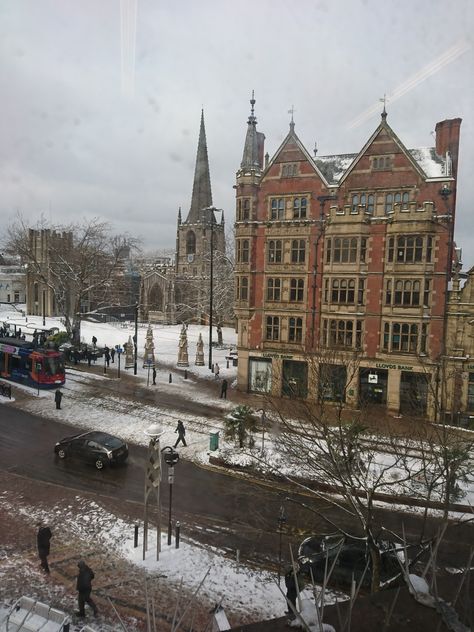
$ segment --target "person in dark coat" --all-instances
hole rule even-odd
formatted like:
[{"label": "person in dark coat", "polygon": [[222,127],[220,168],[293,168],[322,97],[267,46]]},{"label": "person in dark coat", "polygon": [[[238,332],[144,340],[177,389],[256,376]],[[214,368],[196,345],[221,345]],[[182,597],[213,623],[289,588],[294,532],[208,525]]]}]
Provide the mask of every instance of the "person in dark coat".
[{"label": "person in dark coat", "polygon": [[221,389],[220,398],[222,398],[226,399],[227,397],[227,393],[228,383],[226,379],[223,379],[221,386]]},{"label": "person in dark coat", "polygon": [[296,616],[295,615],[289,604],[291,603],[294,609],[296,610],[297,584],[297,579],[295,579],[295,573],[293,568],[290,568],[285,575],[285,584],[287,591],[286,595],[287,603],[288,607],[286,613],[292,617]]},{"label": "person in dark coat", "polygon": [[107,368],[108,367],[110,366],[110,351],[108,347],[106,346],[104,349],[104,355]]},{"label": "person in dark coat", "polygon": [[111,362],[114,363],[114,359],[116,351],[114,347],[112,347],[110,351]]},{"label": "person in dark coat", "polygon": [[37,534],[37,544],[38,554],[41,564],[42,569],[49,575],[50,571],[47,558],[50,552],[50,540],[52,536],[52,533],[49,527],[41,525],[43,524],[41,523],[36,524],[39,528]]},{"label": "person in dark coat", "polygon": [[92,343],[95,348],[97,344],[97,339],[94,335],[92,338]]},{"label": "person in dark coat", "polygon": [[153,382],[151,383],[154,385],[156,385],[156,377],[157,375],[156,368],[153,368],[152,374],[152,378]]},{"label": "person in dark coat", "polygon": [[85,604],[87,603],[93,610],[94,616],[97,616],[98,612],[97,606],[91,597],[92,585],[92,581],[94,578],[94,573],[90,567],[83,561],[78,562],[79,573],[78,573],[76,586],[78,593],[78,602],[79,612],[77,613],[79,617],[85,617]]},{"label": "person in dark coat", "polygon": [[61,403],[63,395],[60,389],[58,387],[55,392],[55,397],[56,409],[61,409]]},{"label": "person in dark coat", "polygon": [[186,434],[185,428],[183,422],[179,419],[175,432],[179,433],[178,434],[178,438],[174,446],[175,449],[180,441],[182,442],[184,447],[188,446],[187,445],[185,439],[185,432]]}]

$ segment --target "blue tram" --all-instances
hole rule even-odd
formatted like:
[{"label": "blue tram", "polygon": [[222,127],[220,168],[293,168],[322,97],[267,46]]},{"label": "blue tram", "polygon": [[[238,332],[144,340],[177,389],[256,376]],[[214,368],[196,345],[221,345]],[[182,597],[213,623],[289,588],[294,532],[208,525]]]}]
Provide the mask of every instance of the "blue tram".
[{"label": "blue tram", "polygon": [[0,340],[0,377],[5,379],[40,388],[57,388],[65,383],[65,368],[62,354],[56,350],[38,347],[34,343],[16,338],[3,336]]}]

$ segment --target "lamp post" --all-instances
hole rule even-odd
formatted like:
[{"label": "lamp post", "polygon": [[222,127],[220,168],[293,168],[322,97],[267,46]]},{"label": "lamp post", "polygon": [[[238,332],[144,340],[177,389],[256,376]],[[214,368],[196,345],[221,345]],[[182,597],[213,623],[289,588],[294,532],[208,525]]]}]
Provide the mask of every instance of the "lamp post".
[{"label": "lamp post", "polygon": [[164,456],[165,461],[168,466],[169,499],[168,531],[168,539],[167,541],[168,545],[171,545],[172,537],[172,491],[174,480],[174,466],[179,460],[179,454],[172,446],[167,446],[162,449]]},{"label": "lamp post", "polygon": [[159,560],[159,554],[161,550],[161,517],[160,494],[161,470],[161,460],[160,439],[163,432],[159,424],[155,423],[150,426],[144,433],[150,438],[146,468],[145,479],[144,512],[143,554],[144,561],[148,544],[148,508],[149,498],[153,491],[156,491],[157,509],[157,539],[156,560]]},{"label": "lamp post", "polygon": [[209,317],[209,357],[208,366],[211,371],[212,369],[212,337],[213,315],[213,265],[214,243],[213,239],[215,222],[214,212],[222,212],[222,209],[218,209],[214,207],[208,207],[205,209],[211,211],[210,236],[210,272]]},{"label": "lamp post", "polygon": [[122,346],[121,348],[120,345],[116,345],[116,347],[115,347],[118,358],[117,378],[120,379],[121,357],[121,355],[123,352]]},{"label": "lamp post", "polygon": [[44,288],[43,287],[42,294],[42,303],[43,321],[43,326],[45,326],[45,316],[46,292]]},{"label": "lamp post", "polygon": [[136,303],[135,308],[135,318],[134,322],[135,326],[134,331],[135,329],[134,338],[134,374],[136,377],[137,373],[137,355],[138,333],[138,315],[139,305],[140,304]]},{"label": "lamp post", "polygon": [[278,573],[278,585],[280,585],[281,574],[282,556],[282,537],[283,527],[286,522],[286,517],[284,507],[282,504],[280,508],[278,520],[279,536],[279,550]]}]

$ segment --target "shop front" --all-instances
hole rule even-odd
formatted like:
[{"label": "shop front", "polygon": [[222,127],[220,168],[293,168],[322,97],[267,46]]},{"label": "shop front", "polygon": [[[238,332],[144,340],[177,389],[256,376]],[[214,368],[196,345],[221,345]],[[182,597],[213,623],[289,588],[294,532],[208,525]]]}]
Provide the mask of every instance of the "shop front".
[{"label": "shop front", "polygon": [[282,395],[287,397],[296,398],[306,398],[308,393],[308,367],[307,362],[290,360],[283,360],[282,371]]},{"label": "shop front", "polygon": [[346,366],[332,364],[320,363],[318,370],[318,396],[320,401],[324,401],[345,402],[346,385],[347,375],[347,370]]},{"label": "shop front", "polygon": [[425,416],[427,412],[428,397],[429,377],[425,373],[402,371],[400,383],[400,413],[406,415],[421,416]]},{"label": "shop front", "polygon": [[251,357],[249,358],[248,389],[251,392],[266,393],[271,393],[272,383],[272,362],[271,358]]},{"label": "shop front", "polygon": [[388,370],[376,368],[361,368],[359,371],[359,406],[362,408],[369,405],[386,405],[387,401]]}]

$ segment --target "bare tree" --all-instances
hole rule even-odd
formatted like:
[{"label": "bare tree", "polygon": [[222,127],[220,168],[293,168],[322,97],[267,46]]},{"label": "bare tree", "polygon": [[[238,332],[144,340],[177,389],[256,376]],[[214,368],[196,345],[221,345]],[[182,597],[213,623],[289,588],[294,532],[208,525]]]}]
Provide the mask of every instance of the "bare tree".
[{"label": "bare tree", "polygon": [[[408,489],[410,495],[425,499],[427,475],[444,499],[446,521],[452,496],[454,477],[472,467],[472,443],[459,439],[455,442],[436,431],[431,433],[414,431],[410,436],[405,436],[393,426],[388,425],[378,433],[371,428],[367,408],[360,410],[350,409],[347,404],[348,390],[358,375],[360,363],[357,354],[323,351],[307,358],[309,381],[317,386],[317,397],[304,399],[291,398],[286,407],[283,400],[267,399],[267,410],[276,422],[274,450],[262,456],[266,470],[285,476],[295,489],[325,500],[352,517],[352,522],[358,525],[358,533],[349,534],[328,519],[329,524],[346,536],[364,535],[371,558],[371,591],[379,590],[380,583],[381,560],[380,547],[381,534],[385,531],[389,538],[397,536],[386,531],[376,517],[375,502],[380,494],[398,495]],[[347,375],[343,385],[329,393],[326,386],[331,382],[330,368],[334,366],[346,367]],[[287,379],[287,394],[297,387],[297,380]],[[275,452],[278,464],[291,464],[290,469],[275,464]],[[308,484],[312,480],[321,482],[320,486]],[[328,493],[328,488],[337,495]]]},{"label": "bare tree", "polygon": [[[67,331],[74,342],[80,342],[81,313],[85,304],[94,309],[118,304],[120,294],[119,287],[123,279],[124,250],[137,247],[137,240],[122,236],[111,235],[110,225],[95,218],[67,226],[51,225],[42,218],[32,229],[19,214],[15,220],[6,230],[6,252],[20,257],[23,263],[28,266],[28,274],[50,289],[54,297],[57,313],[63,317]],[[37,235],[46,237],[41,243],[42,247],[38,247]]]}]

